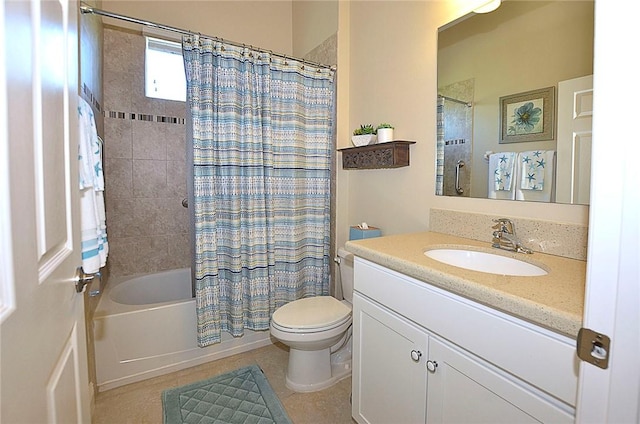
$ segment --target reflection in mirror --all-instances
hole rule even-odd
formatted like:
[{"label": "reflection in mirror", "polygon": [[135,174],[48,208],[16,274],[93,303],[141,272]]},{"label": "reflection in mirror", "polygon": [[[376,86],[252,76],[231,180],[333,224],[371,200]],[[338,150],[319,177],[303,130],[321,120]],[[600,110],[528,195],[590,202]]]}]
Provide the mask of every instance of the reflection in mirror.
[{"label": "reflection in mirror", "polygon": [[438,39],[438,127],[436,181],[436,194],[534,201],[588,204],[590,171],[591,116],[594,22],[594,1],[535,1],[505,0],[497,10],[486,14],[470,14],[440,29]]}]

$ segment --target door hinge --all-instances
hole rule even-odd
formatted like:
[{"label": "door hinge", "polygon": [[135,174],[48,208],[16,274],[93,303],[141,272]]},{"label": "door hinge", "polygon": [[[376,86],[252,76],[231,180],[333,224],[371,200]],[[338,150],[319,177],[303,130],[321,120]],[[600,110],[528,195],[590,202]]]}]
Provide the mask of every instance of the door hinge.
[{"label": "door hinge", "polygon": [[603,369],[607,369],[608,365],[611,339],[605,335],[586,328],[581,328],[579,331],[577,341],[577,354],[580,359]]}]

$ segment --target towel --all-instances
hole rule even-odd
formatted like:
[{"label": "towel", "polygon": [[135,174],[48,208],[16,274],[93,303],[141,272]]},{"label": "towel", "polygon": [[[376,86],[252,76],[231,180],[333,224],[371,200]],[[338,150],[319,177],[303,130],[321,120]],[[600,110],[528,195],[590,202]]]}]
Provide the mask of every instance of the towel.
[{"label": "towel", "polygon": [[546,151],[533,151],[521,152],[519,155],[519,160],[522,171],[521,173],[522,177],[520,183],[520,188],[524,190],[535,190],[542,191],[544,188],[545,172],[545,168],[549,165],[546,156]]},{"label": "towel", "polygon": [[488,197],[495,199],[515,199],[515,183],[512,182],[516,179],[516,152],[497,152],[489,155],[488,190]]},{"label": "towel", "polygon": [[84,99],[79,98],[78,112],[79,124],[79,146],[78,151],[79,171],[81,238],[82,265],[84,273],[97,273],[101,267],[105,265],[108,253],[108,246],[106,228],[106,217],[103,193],[104,189],[104,178],[102,166],[102,142],[97,133],[93,112],[89,104]]},{"label": "towel", "polygon": [[555,150],[536,150],[522,152],[518,154],[517,162],[519,165],[519,179],[518,186],[516,190],[516,199],[521,200],[542,201],[549,202],[554,200],[555,194]]},{"label": "towel", "polygon": [[515,176],[514,169],[515,171],[514,165],[516,157],[516,152],[501,152],[490,155],[490,169],[493,170],[495,191],[510,191],[512,182]]}]

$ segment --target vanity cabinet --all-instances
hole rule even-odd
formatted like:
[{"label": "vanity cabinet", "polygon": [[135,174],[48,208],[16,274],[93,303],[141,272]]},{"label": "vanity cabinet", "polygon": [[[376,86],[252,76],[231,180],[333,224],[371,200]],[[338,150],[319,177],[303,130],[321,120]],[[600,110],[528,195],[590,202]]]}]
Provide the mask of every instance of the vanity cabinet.
[{"label": "vanity cabinet", "polygon": [[359,423],[414,423],[425,422],[426,418],[425,402],[427,391],[427,375],[424,367],[426,355],[428,351],[428,335],[424,330],[354,292],[354,317],[353,374],[352,383],[354,387],[352,400],[354,417]]},{"label": "vanity cabinet", "polygon": [[573,423],[577,384],[577,365],[573,340],[502,313],[428,284],[356,257],[353,311],[353,418],[360,423],[450,423],[473,422],[507,423],[522,422]]}]

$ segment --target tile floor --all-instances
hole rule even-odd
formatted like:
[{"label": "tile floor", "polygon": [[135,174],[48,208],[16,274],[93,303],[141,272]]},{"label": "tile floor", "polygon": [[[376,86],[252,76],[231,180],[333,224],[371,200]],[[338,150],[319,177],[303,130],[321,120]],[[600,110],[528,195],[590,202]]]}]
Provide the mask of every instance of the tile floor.
[{"label": "tile floor", "polygon": [[256,364],[261,367],[271,385],[283,404],[291,420],[296,424],[352,424],[350,399],[351,387],[351,378],[347,378],[327,389],[312,393],[296,393],[285,387],[285,372],[288,356],[288,347],[278,343],[269,346],[154,378],[102,392],[97,394],[93,424],[162,424],[162,413],[161,392],[167,388],[176,387],[215,376],[247,365]]}]

